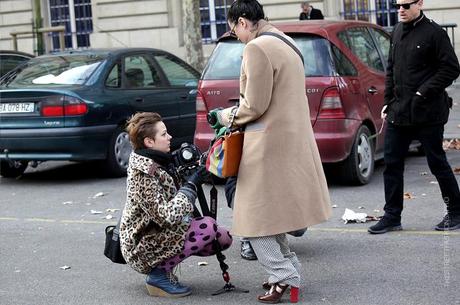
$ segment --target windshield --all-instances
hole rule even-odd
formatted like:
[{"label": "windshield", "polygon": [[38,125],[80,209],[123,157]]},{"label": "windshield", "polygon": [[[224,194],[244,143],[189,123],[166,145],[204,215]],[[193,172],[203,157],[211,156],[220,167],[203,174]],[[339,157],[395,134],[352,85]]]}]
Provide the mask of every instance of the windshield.
[{"label": "windshield", "polygon": [[[203,79],[238,79],[240,74],[241,61],[244,45],[236,40],[219,42],[211,56],[208,64],[203,74]],[[292,36],[303,55],[305,61],[304,65],[306,77],[323,76],[332,76],[334,75],[329,47],[329,42],[325,39],[321,37],[312,35]]]},{"label": "windshield", "polygon": [[75,55],[72,54],[63,56],[59,55],[40,58],[40,57],[31,60],[25,65],[19,68],[2,78],[1,85],[10,86],[14,87],[19,86],[50,85],[80,85],[85,83],[92,73],[106,58],[107,54],[87,54],[83,55],[81,54]]}]

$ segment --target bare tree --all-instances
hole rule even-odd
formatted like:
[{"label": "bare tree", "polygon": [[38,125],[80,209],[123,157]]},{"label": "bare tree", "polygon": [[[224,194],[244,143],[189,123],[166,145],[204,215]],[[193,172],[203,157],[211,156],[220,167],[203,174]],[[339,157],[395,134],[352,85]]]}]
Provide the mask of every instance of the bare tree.
[{"label": "bare tree", "polygon": [[200,18],[200,2],[195,0],[182,0],[183,14],[183,19],[184,39],[186,59],[187,62],[198,70],[202,71],[204,64],[203,53],[202,40]]}]

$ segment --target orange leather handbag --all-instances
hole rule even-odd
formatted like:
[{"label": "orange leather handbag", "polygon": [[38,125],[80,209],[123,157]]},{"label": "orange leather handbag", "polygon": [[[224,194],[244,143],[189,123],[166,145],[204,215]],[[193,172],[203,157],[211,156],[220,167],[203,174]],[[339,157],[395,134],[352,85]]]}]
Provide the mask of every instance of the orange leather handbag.
[{"label": "orange leather handbag", "polygon": [[209,151],[206,162],[206,169],[213,174],[221,178],[225,178],[237,175],[241,158],[244,138],[244,132],[237,130],[239,131],[227,132],[214,142]]}]

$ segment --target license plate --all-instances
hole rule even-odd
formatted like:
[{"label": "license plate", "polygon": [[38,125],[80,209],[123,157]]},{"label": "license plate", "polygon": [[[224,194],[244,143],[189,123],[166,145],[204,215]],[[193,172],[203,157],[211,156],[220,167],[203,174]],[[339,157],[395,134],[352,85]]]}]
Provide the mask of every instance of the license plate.
[{"label": "license plate", "polygon": [[29,113],[34,112],[34,103],[4,103],[0,104],[0,113]]}]

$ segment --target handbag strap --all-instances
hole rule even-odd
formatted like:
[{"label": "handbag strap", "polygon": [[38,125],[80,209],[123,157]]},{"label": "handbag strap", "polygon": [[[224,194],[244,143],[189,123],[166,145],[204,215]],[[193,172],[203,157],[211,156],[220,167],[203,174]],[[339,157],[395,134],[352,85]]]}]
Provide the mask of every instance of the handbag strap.
[{"label": "handbag strap", "polygon": [[276,33],[270,32],[264,32],[259,35],[260,36],[264,36],[262,35],[269,36],[273,36],[278,38],[285,42],[288,45],[299,55],[301,59],[303,64],[304,64],[304,60],[303,56],[297,47],[292,44],[288,39],[281,35]]}]

